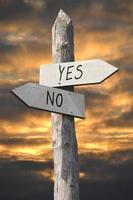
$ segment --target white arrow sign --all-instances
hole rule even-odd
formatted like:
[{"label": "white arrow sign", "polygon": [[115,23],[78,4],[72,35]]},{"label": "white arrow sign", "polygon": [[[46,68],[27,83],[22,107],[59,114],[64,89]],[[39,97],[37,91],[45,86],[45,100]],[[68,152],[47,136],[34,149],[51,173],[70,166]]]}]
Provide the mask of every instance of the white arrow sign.
[{"label": "white arrow sign", "polygon": [[81,94],[63,90],[54,88],[52,88],[45,86],[41,86],[37,84],[31,83],[27,83],[11,91],[25,103],[30,107],[38,108],[52,112],[60,113],[75,116],[81,118],[85,118],[85,107],[84,96]]},{"label": "white arrow sign", "polygon": [[74,85],[81,85],[86,84],[99,83],[101,82],[118,70],[119,69],[99,59],[97,59],[95,60],[84,61],[74,62],[59,63],[46,65],[41,65],[40,70],[40,84],[42,85],[46,85],[52,87],[56,87]]}]

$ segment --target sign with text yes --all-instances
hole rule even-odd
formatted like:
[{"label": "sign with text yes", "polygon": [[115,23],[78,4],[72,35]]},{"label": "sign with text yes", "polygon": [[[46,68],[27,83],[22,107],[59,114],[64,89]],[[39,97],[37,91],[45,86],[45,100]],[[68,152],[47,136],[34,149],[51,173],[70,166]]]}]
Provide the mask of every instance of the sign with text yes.
[{"label": "sign with text yes", "polygon": [[47,111],[65,114],[81,118],[85,118],[85,107],[84,96],[81,94],[67,91],[63,90],[40,85],[33,83],[27,83],[11,91],[18,97],[26,104],[30,107],[32,107],[42,109]]},{"label": "sign with text yes", "polygon": [[73,85],[81,85],[86,84],[99,83],[101,82],[118,70],[118,68],[114,67],[114,66],[107,63],[102,60],[98,59],[94,60],[82,61],[75,62],[57,63],[56,64],[42,65],[40,67],[40,83],[41,85],[45,85],[53,87],[57,87]]}]

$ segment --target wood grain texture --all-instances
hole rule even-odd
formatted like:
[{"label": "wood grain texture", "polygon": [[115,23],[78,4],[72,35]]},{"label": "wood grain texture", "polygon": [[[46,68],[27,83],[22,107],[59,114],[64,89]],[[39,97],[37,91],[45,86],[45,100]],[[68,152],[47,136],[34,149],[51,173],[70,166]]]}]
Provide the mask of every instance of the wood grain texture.
[{"label": "wood grain texture", "polygon": [[[74,118],[71,116],[56,114],[52,114],[52,136],[53,148],[54,170],[55,177],[54,192],[54,200],[79,200],[79,188],[78,184],[79,180],[79,162],[77,148],[77,143],[75,131],[75,127]],[[53,26],[52,31],[52,52],[53,62],[56,63],[74,61],[74,55],[73,32],[73,28],[71,19],[61,10],[60,10]],[[73,91],[73,87],[66,87],[62,89],[64,89]]]}]

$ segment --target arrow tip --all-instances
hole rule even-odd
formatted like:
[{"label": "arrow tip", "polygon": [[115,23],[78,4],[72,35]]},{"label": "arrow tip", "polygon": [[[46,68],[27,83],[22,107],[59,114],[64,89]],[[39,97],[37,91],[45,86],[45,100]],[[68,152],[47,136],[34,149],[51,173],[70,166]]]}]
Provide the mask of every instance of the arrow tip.
[{"label": "arrow tip", "polygon": [[33,85],[35,84],[28,82],[30,83],[27,83],[16,88],[10,91],[14,94],[14,95],[24,103],[30,107],[30,103],[28,98],[27,98],[30,91],[30,87],[28,87]]},{"label": "arrow tip", "polygon": [[17,96],[17,88],[14,89],[10,91],[12,92],[12,93]]},{"label": "arrow tip", "polygon": [[100,80],[99,81],[100,84],[102,82],[111,76],[119,70],[120,69],[116,67],[111,64],[108,63],[100,59],[99,58],[99,63],[100,63],[102,67],[102,65],[107,67],[105,68],[107,69],[105,75],[104,73],[105,77]]},{"label": "arrow tip", "polygon": [[31,83],[26,83],[26,84],[19,86],[16,88],[10,91],[17,96],[18,96],[20,92],[24,87],[25,89],[25,86],[30,84]]}]

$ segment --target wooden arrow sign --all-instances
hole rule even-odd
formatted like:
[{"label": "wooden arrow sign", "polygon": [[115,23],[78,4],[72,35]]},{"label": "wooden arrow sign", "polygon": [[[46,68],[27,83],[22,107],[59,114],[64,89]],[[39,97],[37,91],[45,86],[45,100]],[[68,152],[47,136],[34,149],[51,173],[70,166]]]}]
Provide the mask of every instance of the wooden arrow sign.
[{"label": "wooden arrow sign", "polygon": [[47,111],[65,114],[70,115],[81,118],[85,118],[85,109],[84,96],[78,93],[71,92],[59,89],[47,87],[48,86],[41,86],[37,84],[31,83],[27,83],[11,91],[18,97],[26,104],[30,107],[32,107],[42,109]]},{"label": "wooden arrow sign", "polygon": [[41,65],[40,70],[40,83],[41,85],[45,85],[53,87],[57,87],[73,85],[80,85],[87,84],[100,83],[110,76],[119,69],[115,67],[102,60],[98,59],[94,60],[85,61],[73,62],[60,63],[45,65]]}]

